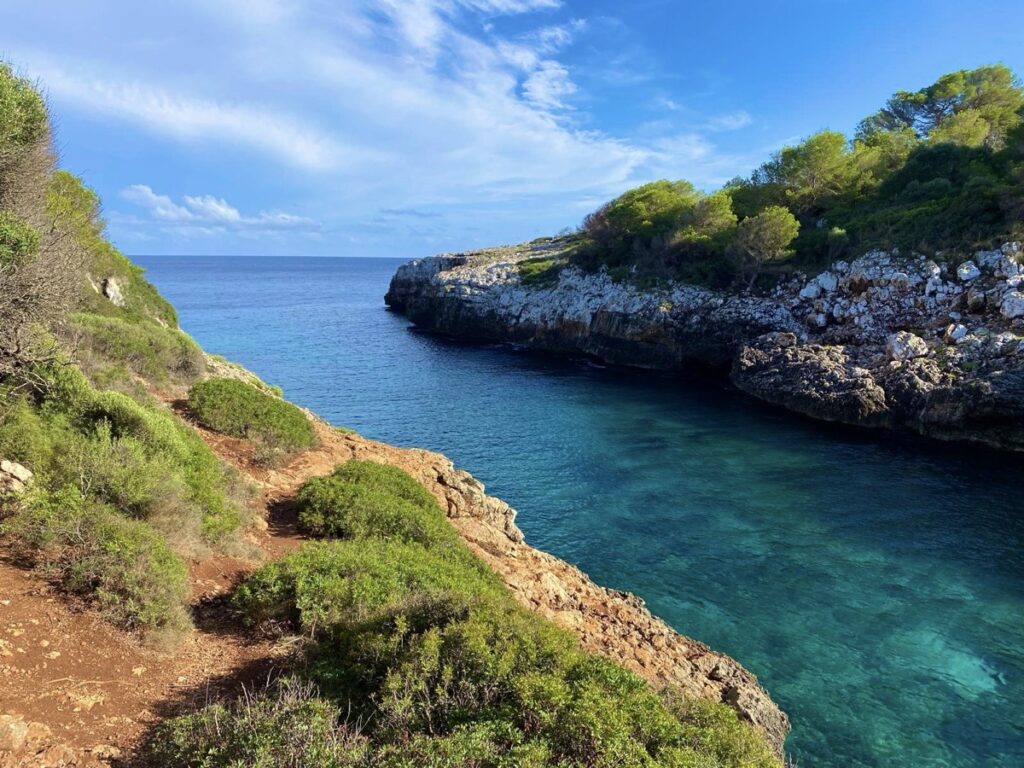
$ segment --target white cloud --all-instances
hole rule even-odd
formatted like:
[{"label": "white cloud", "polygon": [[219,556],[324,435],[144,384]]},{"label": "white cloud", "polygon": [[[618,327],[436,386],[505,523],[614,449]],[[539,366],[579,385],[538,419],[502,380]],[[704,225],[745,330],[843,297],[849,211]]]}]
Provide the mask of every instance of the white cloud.
[{"label": "white cloud", "polygon": [[540,63],[537,69],[529,75],[523,85],[523,92],[527,100],[538,106],[551,109],[559,109],[565,106],[565,98],[575,93],[577,88],[570,78],[568,70],[557,62],[553,61],[545,61]]},{"label": "white cloud", "polygon": [[224,199],[210,195],[196,196],[183,196],[181,205],[172,201],[170,197],[155,193],[148,185],[136,184],[121,191],[121,198],[147,211],[153,219],[169,224],[180,234],[189,235],[222,233],[229,232],[267,233],[286,230],[311,233],[320,231],[321,226],[311,219],[277,211],[262,211],[254,216],[244,216]]},{"label": "white cloud", "polygon": [[149,84],[101,78],[85,77],[51,65],[32,67],[51,95],[91,113],[133,121],[152,131],[183,140],[214,139],[225,142],[238,142],[269,153],[286,162],[307,170],[332,170],[340,167],[353,150],[345,148],[336,138],[278,110],[224,101],[209,100],[177,94]]},{"label": "white cloud", "polygon": [[705,129],[713,131],[727,131],[736,130],[750,125],[753,121],[751,115],[743,110],[714,117],[709,120],[705,123]]}]

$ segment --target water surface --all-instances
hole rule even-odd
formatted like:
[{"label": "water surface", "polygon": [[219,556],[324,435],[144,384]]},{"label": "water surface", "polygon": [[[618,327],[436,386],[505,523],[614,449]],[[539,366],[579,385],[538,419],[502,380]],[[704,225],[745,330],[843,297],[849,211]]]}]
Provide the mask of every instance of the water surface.
[{"label": "water surface", "polygon": [[582,567],[600,583],[636,592],[675,628],[733,656],[758,675],[795,724],[787,747],[802,766],[825,768],[1019,768],[1024,765],[1024,493],[1020,460],[973,448],[938,447],[889,435],[834,428],[780,413],[716,384],[597,369],[583,362],[536,357],[505,348],[457,344],[410,331],[406,320],[383,310],[382,297],[399,259],[142,258],[151,278],[180,311],[182,325],[208,350],[236,359],[331,421],[382,441],[443,451],[520,511],[519,523],[532,543]]}]

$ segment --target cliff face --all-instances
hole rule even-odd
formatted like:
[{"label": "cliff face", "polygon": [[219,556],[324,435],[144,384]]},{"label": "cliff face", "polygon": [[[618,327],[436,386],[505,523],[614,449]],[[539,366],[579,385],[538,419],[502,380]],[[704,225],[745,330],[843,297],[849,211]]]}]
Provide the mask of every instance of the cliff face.
[{"label": "cliff face", "polygon": [[507,341],[550,352],[588,355],[613,364],[672,371],[696,362],[727,368],[735,385],[758,398],[816,418],[852,424],[911,430],[934,438],[978,441],[1007,449],[1024,450],[1024,269],[1020,244],[1006,244],[999,250],[978,252],[970,262],[941,266],[922,256],[875,251],[850,262],[838,262],[812,279],[800,276],[766,296],[723,293],[681,284],[649,291],[613,281],[606,273],[588,274],[567,266],[547,284],[529,284],[520,277],[521,262],[540,258],[561,259],[568,243],[556,240],[519,248],[416,260],[398,268],[386,298],[388,305],[425,329],[457,337]]}]

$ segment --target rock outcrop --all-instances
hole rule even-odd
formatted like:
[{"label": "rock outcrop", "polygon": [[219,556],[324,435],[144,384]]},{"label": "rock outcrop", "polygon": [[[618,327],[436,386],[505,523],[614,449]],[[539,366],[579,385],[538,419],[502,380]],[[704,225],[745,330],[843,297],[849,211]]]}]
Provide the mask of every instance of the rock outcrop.
[{"label": "rock outcrop", "polygon": [[814,277],[798,275],[768,295],[720,292],[681,283],[648,291],[613,279],[605,272],[587,273],[567,264],[548,282],[532,282],[520,276],[521,263],[534,258],[562,262],[572,241],[555,239],[520,247],[416,260],[400,267],[391,284],[386,303],[424,329],[461,338],[506,341],[549,352],[590,356],[612,364],[670,371],[698,363],[725,368],[737,387],[761,399],[819,419],[911,431],[935,438],[973,441],[1024,451],[1024,257],[1020,244],[1010,242],[998,250],[978,251],[971,259],[942,264],[920,255],[873,251],[850,262],[838,262]]}]

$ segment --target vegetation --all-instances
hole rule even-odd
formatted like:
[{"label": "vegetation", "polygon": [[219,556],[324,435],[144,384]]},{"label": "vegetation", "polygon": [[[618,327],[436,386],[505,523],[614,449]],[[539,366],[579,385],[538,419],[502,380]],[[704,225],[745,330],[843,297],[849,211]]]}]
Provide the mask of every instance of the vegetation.
[{"label": "vegetation", "polygon": [[[243,522],[247,490],[189,426],[147,394],[150,389],[193,381],[205,369],[202,351],[178,329],[175,313],[135,267],[105,239],[98,196],[72,174],[55,169],[46,106],[33,85],[0,64],[0,329],[0,457],[26,465],[36,476],[27,494],[0,497],[0,538],[27,564],[37,566],[68,594],[97,606],[113,623],[153,635],[175,634],[188,626],[186,558],[206,552],[210,547],[236,547],[234,535]],[[118,285],[117,303],[102,291],[110,283]]]},{"label": "vegetation", "polygon": [[299,522],[303,529],[315,536],[345,538],[363,538],[375,536],[417,542],[428,545],[454,540],[454,533],[449,525],[436,515],[436,501],[423,487],[397,468],[372,462],[354,462],[339,466],[330,476],[313,479],[304,484],[298,495]]},{"label": "vegetation", "polygon": [[188,399],[189,407],[201,423],[212,429],[237,437],[253,440],[261,448],[263,457],[268,458],[310,447],[315,443],[315,434],[313,426],[305,414],[293,404],[258,389],[253,385],[233,379],[208,379],[195,384],[190,390]]},{"label": "vegetation", "polygon": [[879,112],[863,120],[852,140],[835,131],[821,131],[795,146],[783,148],[746,179],[736,179],[714,194],[703,195],[686,182],[660,181],[631,190],[586,218],[579,234],[580,244],[570,259],[587,270],[606,268],[613,277],[630,277],[635,280],[676,279],[721,287],[750,284],[761,273],[819,266],[837,258],[879,246],[930,253],[966,251],[1024,234],[1024,89],[1006,66],[990,66],[950,73],[920,91],[896,93]]},{"label": "vegetation", "polygon": [[[256,572],[237,590],[234,602],[250,622],[273,622],[306,635],[312,642],[300,684],[295,681],[228,707],[219,704],[164,725],[155,741],[161,765],[290,765],[282,755],[318,754],[327,766],[750,766],[778,766],[760,736],[723,705],[687,701],[674,694],[657,694],[638,677],[607,660],[582,652],[573,636],[519,606],[494,574],[463,545],[445,521],[442,509],[414,480],[395,469],[359,462],[341,466],[327,479],[308,482],[299,495],[344,520],[352,514],[351,498],[371,500],[385,510],[409,510],[418,524],[397,527],[391,512],[356,512],[359,526],[340,525],[345,540],[312,544]],[[280,720],[299,716],[305,724],[297,743],[277,730]],[[422,530],[437,530],[438,536],[422,537]]]},{"label": "vegetation", "polygon": [[547,286],[555,283],[562,266],[560,262],[554,259],[543,257],[538,257],[524,260],[518,263],[519,274],[523,283],[532,286]]}]

